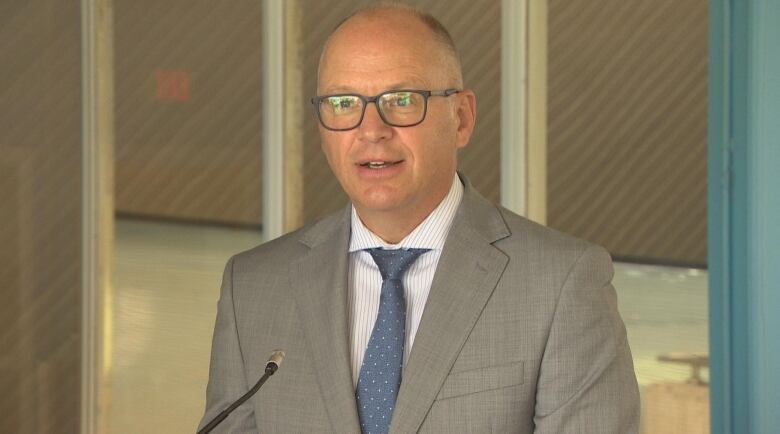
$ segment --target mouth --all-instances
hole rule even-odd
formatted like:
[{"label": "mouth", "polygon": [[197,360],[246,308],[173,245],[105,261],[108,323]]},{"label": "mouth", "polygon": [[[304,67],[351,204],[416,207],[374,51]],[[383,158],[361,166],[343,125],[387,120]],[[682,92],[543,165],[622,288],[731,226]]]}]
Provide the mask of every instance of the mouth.
[{"label": "mouth", "polygon": [[359,164],[359,166],[370,169],[377,170],[397,165],[403,162],[405,160],[391,161],[386,161],[378,160],[376,161],[366,161]]}]

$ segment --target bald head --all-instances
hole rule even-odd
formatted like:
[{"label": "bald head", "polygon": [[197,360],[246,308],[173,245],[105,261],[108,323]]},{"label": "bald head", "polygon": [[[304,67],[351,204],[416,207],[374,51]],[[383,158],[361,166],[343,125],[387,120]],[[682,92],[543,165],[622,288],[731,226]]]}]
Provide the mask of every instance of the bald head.
[{"label": "bald head", "polygon": [[[339,23],[327,39],[320,58],[318,73],[318,90],[323,69],[328,62],[338,62],[343,61],[338,56],[349,55],[344,51],[353,50],[368,50],[385,47],[400,48],[414,51],[427,50],[426,62],[431,63],[446,80],[446,87],[462,88],[463,84],[460,59],[452,37],[443,25],[433,16],[409,5],[394,3],[379,3],[356,11]],[[344,44],[348,44],[348,50],[342,50]],[[338,46],[339,50],[334,50],[334,46]]]}]

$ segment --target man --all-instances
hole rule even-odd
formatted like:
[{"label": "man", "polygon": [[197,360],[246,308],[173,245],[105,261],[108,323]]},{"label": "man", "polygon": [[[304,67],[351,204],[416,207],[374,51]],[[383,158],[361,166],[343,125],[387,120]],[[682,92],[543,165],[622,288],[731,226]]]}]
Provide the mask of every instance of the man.
[{"label": "man", "polygon": [[269,352],[283,347],[288,355],[279,373],[250,401],[234,412],[216,431],[222,432],[451,433],[469,432],[568,433],[634,433],[638,431],[638,391],[624,326],[617,311],[610,257],[603,249],[535,224],[486,201],[456,172],[457,151],[468,143],[476,122],[476,95],[463,88],[459,62],[451,38],[436,20],[406,6],[379,5],[360,11],[343,22],[329,38],[320,61],[316,106],[323,149],[329,164],[352,203],[346,210],[234,257],[227,264],[216,320],[205,422],[247,391],[262,374]]}]

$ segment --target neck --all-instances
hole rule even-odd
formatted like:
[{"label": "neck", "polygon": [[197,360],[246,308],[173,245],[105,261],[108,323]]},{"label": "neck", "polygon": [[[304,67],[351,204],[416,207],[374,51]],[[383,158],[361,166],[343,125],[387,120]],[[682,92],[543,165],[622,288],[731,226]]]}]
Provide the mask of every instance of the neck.
[{"label": "neck", "polygon": [[447,189],[435,196],[427,203],[415,207],[411,210],[407,207],[389,210],[370,210],[354,204],[357,213],[364,226],[384,241],[390,244],[398,244],[428,217],[444,199],[450,191],[451,184]]},{"label": "neck", "polygon": [[416,216],[412,219],[410,215],[401,216],[388,213],[385,215],[377,215],[380,213],[370,212],[362,212],[356,208],[358,215],[365,226],[373,233],[389,244],[398,244],[408,235],[433,211],[434,207],[426,214],[422,216]]}]

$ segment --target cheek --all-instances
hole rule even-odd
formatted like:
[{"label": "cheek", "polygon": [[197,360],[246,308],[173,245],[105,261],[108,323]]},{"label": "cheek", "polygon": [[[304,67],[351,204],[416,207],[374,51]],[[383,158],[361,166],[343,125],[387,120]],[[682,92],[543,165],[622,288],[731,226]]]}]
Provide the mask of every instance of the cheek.
[{"label": "cheek", "polygon": [[434,128],[427,129],[425,134],[421,134],[415,138],[416,142],[406,142],[409,143],[418,143],[418,147],[413,151],[418,165],[428,168],[441,169],[447,169],[455,162],[457,149],[456,146],[455,133],[451,130],[450,126],[440,123],[437,125],[430,125]]},{"label": "cheek", "polygon": [[323,140],[321,144],[321,148],[329,164],[333,165],[335,157],[336,157],[333,153],[334,148],[332,144],[328,143]]},{"label": "cheek", "polygon": [[330,132],[321,133],[321,148],[329,164],[334,171],[337,172],[339,168],[343,163],[345,157],[342,152],[345,148],[338,137],[334,137]]}]

